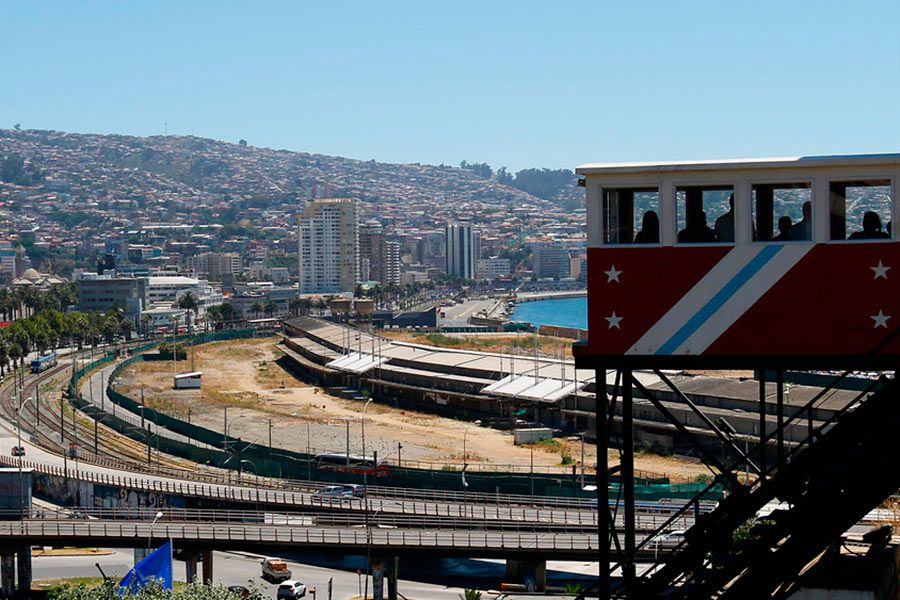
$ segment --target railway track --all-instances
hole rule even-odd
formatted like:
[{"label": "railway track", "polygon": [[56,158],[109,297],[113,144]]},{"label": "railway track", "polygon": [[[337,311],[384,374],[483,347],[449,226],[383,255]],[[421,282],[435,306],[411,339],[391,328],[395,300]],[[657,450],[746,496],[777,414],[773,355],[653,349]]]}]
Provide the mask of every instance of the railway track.
[{"label": "railway track", "polygon": [[[23,436],[29,436],[31,441],[49,452],[60,454],[67,450],[70,443],[74,443],[78,451],[78,459],[87,462],[97,462],[97,459],[112,458],[134,463],[135,468],[147,462],[147,446],[100,423],[96,425],[96,449],[95,453],[94,419],[76,410],[66,401],[60,402],[63,392],[69,381],[68,375],[72,369],[72,360],[62,360],[58,366],[38,375],[26,375],[22,396],[36,398],[40,386],[40,405],[35,401],[30,402],[21,409],[20,421]],[[11,424],[16,424],[17,399],[13,383],[9,382],[0,389],[0,410]],[[181,471],[186,477],[197,470],[195,464],[154,451],[150,456],[158,467]]]}]

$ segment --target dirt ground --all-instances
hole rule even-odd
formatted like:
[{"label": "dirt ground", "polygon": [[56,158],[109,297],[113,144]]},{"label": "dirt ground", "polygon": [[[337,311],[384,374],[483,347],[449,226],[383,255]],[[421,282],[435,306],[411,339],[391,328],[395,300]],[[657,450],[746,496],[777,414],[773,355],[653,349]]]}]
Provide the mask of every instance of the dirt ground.
[{"label": "dirt ground", "polygon": [[[295,378],[274,361],[281,356],[275,346],[275,338],[228,341],[200,346],[189,352],[188,360],[177,363],[178,372],[201,371],[203,376],[202,390],[172,390],[173,366],[171,362],[137,362],[125,371],[115,383],[118,390],[136,399],[143,393],[147,405],[218,431],[223,431],[227,405],[229,435],[266,445],[270,435],[274,446],[300,451],[325,452],[345,452],[348,438],[351,453],[361,453],[363,402],[336,398]],[[536,471],[572,469],[561,465],[565,456],[579,464],[581,454],[580,442],[576,437],[530,447],[514,447],[511,434],[421,412],[397,409],[372,402],[366,412],[365,427],[366,452],[378,451],[379,455],[396,461],[399,452],[403,463],[413,465],[412,461],[460,464],[463,460],[463,440],[467,462],[497,465],[517,465],[527,470],[533,458]],[[667,475],[677,481],[685,481],[707,472],[703,466],[693,461],[644,453],[636,457],[635,469],[650,473]],[[585,462],[587,470],[597,461],[594,446],[585,444]],[[609,451],[611,462],[618,462],[618,451]]]}]

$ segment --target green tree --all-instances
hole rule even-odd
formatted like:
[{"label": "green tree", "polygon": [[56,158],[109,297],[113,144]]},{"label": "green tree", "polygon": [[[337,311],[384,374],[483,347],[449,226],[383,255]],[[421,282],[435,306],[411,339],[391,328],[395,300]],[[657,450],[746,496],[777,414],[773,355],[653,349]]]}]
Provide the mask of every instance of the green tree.
[{"label": "green tree", "polygon": [[[193,292],[188,291],[179,298],[178,303],[178,307],[187,311],[188,311],[188,317],[192,312],[194,315],[194,323],[197,320],[199,311],[199,302],[196,296]],[[188,326],[190,327],[191,323],[189,318]]]},{"label": "green tree", "polygon": [[[108,580],[98,587],[91,588],[83,584],[76,586],[65,585],[52,591],[50,595],[51,600],[238,600],[242,597],[238,593],[229,591],[225,586],[194,583],[174,591],[164,589],[159,583],[155,582],[136,592],[127,591],[120,595],[117,581]],[[252,591],[258,593],[254,588]]]}]

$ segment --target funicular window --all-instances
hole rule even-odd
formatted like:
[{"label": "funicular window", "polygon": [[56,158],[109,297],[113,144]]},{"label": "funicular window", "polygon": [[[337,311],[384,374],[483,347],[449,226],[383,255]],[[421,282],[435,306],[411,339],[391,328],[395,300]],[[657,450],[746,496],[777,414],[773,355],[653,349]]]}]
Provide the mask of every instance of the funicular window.
[{"label": "funicular window", "polygon": [[678,243],[733,243],[735,238],[734,233],[734,188],[730,186],[692,186],[677,188],[676,192]]},{"label": "funicular window", "polygon": [[830,183],[830,240],[858,240],[891,239],[892,219],[891,182],[887,180],[868,180],[866,181],[846,181]]},{"label": "funicular window", "polygon": [[658,244],[660,240],[659,216],[660,208],[659,190],[655,188],[620,188],[616,189],[603,189],[603,222],[604,244]]},{"label": "funicular window", "polygon": [[779,183],[777,184],[756,184],[752,186],[751,200],[755,229],[754,239],[761,241],[810,241],[812,237],[812,191],[810,183]]}]

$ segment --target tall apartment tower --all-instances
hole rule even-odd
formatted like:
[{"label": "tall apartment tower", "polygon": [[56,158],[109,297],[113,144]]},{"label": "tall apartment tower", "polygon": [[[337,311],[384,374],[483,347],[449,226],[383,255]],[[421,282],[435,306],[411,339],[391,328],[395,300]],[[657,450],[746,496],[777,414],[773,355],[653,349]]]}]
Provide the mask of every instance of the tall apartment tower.
[{"label": "tall apartment tower", "polygon": [[476,275],[477,247],[477,236],[472,228],[472,224],[468,222],[447,223],[446,230],[446,269],[447,275],[461,277],[467,279],[474,279]]},{"label": "tall apartment tower", "polygon": [[358,231],[355,200],[346,198],[322,198],[312,200],[307,204],[299,219],[298,254],[301,293],[329,293],[352,292],[358,279],[359,262]]},{"label": "tall apartment tower", "polygon": [[359,226],[359,244],[360,280],[373,280],[382,283],[386,283],[385,242],[384,230],[381,224],[373,219]]},{"label": "tall apartment tower", "polygon": [[401,247],[401,242],[396,240],[390,240],[385,242],[385,279],[384,283],[388,284],[399,285],[401,282],[400,261]]}]

